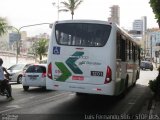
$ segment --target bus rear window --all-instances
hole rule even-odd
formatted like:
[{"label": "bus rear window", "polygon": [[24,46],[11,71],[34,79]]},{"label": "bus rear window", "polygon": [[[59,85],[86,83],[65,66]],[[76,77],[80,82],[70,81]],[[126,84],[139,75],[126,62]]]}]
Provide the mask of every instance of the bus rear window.
[{"label": "bus rear window", "polygon": [[109,25],[100,24],[84,23],[62,23],[60,24],[56,24],[55,29],[55,34],[57,43],[61,45],[71,46],[75,46],[92,47],[101,47],[105,45],[108,40],[111,30],[111,26]]}]

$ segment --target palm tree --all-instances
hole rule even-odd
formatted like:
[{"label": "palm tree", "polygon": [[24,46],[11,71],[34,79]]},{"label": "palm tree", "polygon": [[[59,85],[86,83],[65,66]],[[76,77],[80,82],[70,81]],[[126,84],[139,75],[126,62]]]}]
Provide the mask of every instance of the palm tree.
[{"label": "palm tree", "polygon": [[3,34],[7,33],[8,28],[8,24],[6,19],[1,17],[0,18],[0,36],[5,35]]},{"label": "palm tree", "polygon": [[73,19],[74,12],[82,2],[82,0],[68,0],[68,2],[64,1],[60,3],[63,4],[65,8],[64,9],[60,9],[59,11],[63,11],[66,12],[70,11],[72,16],[72,21]]},{"label": "palm tree", "polygon": [[157,23],[158,23],[160,29],[160,0],[150,0],[149,3],[152,9],[154,14],[155,14],[155,18],[157,19]]},{"label": "palm tree", "polygon": [[39,58],[41,61],[42,59],[42,57],[47,55],[47,50],[48,40],[43,38],[41,39],[35,43],[34,48],[35,46],[35,55],[40,57]]}]

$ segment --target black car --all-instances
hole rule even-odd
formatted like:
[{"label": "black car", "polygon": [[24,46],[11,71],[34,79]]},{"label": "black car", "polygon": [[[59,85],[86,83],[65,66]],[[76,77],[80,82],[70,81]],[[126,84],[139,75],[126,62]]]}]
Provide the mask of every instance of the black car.
[{"label": "black car", "polygon": [[152,62],[146,61],[141,61],[140,67],[142,70],[149,69],[152,71],[153,70],[153,66]]}]

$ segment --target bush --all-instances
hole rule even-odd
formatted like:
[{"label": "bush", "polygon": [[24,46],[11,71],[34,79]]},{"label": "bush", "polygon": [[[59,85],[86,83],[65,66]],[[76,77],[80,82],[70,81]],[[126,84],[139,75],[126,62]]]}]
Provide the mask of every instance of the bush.
[{"label": "bush", "polygon": [[156,89],[158,89],[157,86],[158,88],[157,82],[158,84],[157,79],[153,79],[155,80],[150,80],[149,82],[149,86],[152,91],[153,91],[156,95],[158,90]]},{"label": "bush", "polygon": [[151,90],[156,94],[154,95],[160,95],[160,66],[158,69],[159,72],[157,77],[155,78],[157,79],[151,80],[149,82],[149,86]]}]

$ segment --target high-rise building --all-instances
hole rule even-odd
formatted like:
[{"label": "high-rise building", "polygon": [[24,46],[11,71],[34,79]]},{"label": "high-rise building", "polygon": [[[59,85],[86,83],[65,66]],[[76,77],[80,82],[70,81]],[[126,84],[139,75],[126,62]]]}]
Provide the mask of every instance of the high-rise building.
[{"label": "high-rise building", "polygon": [[142,19],[143,26],[142,24],[143,29],[142,27],[143,35],[144,35],[147,30],[147,18],[148,17],[144,16],[140,19]]},{"label": "high-rise building", "polygon": [[120,25],[120,7],[117,5],[112,5],[114,6],[110,7],[111,11],[109,12],[111,12],[111,16],[108,18],[108,22],[113,22],[119,25]]},{"label": "high-rise building", "polygon": [[134,20],[133,25],[133,30],[138,31],[142,31],[143,29],[143,21],[140,19],[136,19],[138,20]]},{"label": "high-rise building", "polygon": [[141,17],[141,19],[134,20],[133,25],[133,30],[138,31],[139,31],[144,35],[147,29],[147,18],[148,17],[145,16]]}]

